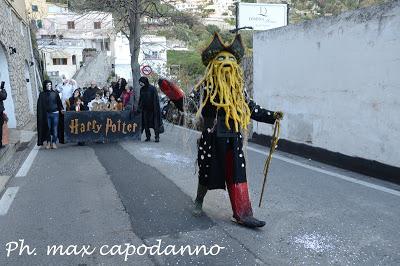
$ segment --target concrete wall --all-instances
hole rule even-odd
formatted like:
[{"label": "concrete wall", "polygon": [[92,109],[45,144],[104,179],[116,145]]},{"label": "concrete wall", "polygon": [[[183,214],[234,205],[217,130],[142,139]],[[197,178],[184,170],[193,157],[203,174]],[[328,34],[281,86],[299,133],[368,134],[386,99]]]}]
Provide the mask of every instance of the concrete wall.
[{"label": "concrete wall", "polygon": [[[325,18],[254,34],[254,96],[258,103],[272,110],[283,110],[286,115],[282,125],[281,137],[294,142],[306,144],[351,156],[359,157],[395,166],[400,167],[400,4],[399,0],[387,4],[345,13],[337,17]],[[271,135],[271,127],[256,123],[254,131],[260,134]]]},{"label": "concrete wall", "polygon": [[[28,27],[22,19],[25,17],[25,6],[24,2],[19,0],[14,2],[14,6],[9,5],[8,1],[0,0],[0,48],[1,52],[0,59],[0,80],[5,80],[8,97],[4,103],[7,114],[10,120],[8,124],[10,128],[22,128],[33,119],[32,110],[36,110],[37,94],[37,88],[33,81],[35,81],[34,68],[29,62],[33,61],[30,50],[30,41]],[[9,47],[16,48],[16,53],[10,54]],[[29,75],[30,87],[26,80]],[[27,92],[28,88],[33,91]],[[16,12],[22,12],[22,15],[18,13]]]}]

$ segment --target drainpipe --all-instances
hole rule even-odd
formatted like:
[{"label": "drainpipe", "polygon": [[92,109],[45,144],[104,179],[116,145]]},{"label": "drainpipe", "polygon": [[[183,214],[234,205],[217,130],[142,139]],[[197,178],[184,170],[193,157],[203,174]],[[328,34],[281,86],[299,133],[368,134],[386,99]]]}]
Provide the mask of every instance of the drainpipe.
[{"label": "drainpipe", "polygon": [[[34,74],[35,86],[37,98],[39,96],[39,92],[37,79],[37,75],[38,71],[37,72],[36,64],[33,52],[32,42],[31,35],[30,27],[28,26],[27,26],[29,37],[30,50],[31,54],[31,59],[34,64],[33,63],[34,70]],[[40,76],[38,76],[39,78],[40,80]]]}]

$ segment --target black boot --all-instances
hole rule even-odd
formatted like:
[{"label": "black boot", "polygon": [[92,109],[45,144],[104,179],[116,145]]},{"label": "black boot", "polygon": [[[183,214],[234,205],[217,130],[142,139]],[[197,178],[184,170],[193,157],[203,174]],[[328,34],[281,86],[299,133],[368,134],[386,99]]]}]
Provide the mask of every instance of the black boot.
[{"label": "black boot", "polygon": [[233,218],[235,222],[246,227],[252,228],[259,227],[263,227],[266,223],[255,218],[254,218],[250,201],[248,191],[248,186],[246,181],[245,183],[231,184],[233,183],[227,185],[229,195],[233,212]]},{"label": "black boot", "polygon": [[241,219],[235,218],[233,216],[234,221],[240,225],[251,228],[259,227],[263,227],[266,224],[265,221],[261,221],[257,219],[252,216],[246,216],[248,217],[239,218]]},{"label": "black boot", "polygon": [[204,198],[208,190],[206,186],[204,186],[199,183],[198,186],[197,192],[197,196],[194,202],[194,204],[192,214],[195,216],[200,216],[203,214],[202,207]]}]

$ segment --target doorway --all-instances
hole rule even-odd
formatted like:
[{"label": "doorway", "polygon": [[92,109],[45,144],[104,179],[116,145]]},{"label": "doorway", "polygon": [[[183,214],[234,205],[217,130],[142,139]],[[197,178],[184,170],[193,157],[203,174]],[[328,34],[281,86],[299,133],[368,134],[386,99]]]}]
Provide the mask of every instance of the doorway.
[{"label": "doorway", "polygon": [[7,56],[7,51],[1,43],[0,44],[0,82],[3,81],[5,82],[5,87],[7,94],[7,98],[4,102],[4,107],[8,117],[9,118],[8,125],[9,128],[16,128],[16,124],[15,109],[12,95],[10,83],[9,72]]}]

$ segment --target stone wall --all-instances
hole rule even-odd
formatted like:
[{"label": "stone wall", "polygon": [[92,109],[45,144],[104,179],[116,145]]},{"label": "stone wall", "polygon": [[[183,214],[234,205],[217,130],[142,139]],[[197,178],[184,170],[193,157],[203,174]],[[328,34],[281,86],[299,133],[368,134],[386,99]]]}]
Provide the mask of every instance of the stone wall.
[{"label": "stone wall", "polygon": [[[34,74],[34,68],[29,64],[32,60],[30,49],[30,39],[27,25],[19,18],[5,0],[0,0],[0,48],[4,53],[5,57],[1,64],[8,64],[8,73],[1,73],[0,79],[4,80],[9,76],[9,84],[5,84],[8,95],[8,99],[4,102],[6,110],[5,111],[8,115],[10,119],[9,124],[9,128],[21,128],[31,121],[34,115],[31,113],[31,109],[36,110],[37,94]],[[29,100],[25,75],[26,65],[29,70],[29,81],[32,85],[32,92],[31,90],[33,108],[29,106]],[[10,47],[16,48],[16,53],[10,55]]]},{"label": "stone wall", "polygon": [[106,84],[108,79],[112,72],[112,58],[109,56],[107,56],[107,52],[98,52],[96,56],[86,62],[84,66],[80,68],[76,74],[74,75],[73,79],[75,79],[80,87],[88,86],[93,79],[98,83],[98,87]]}]

